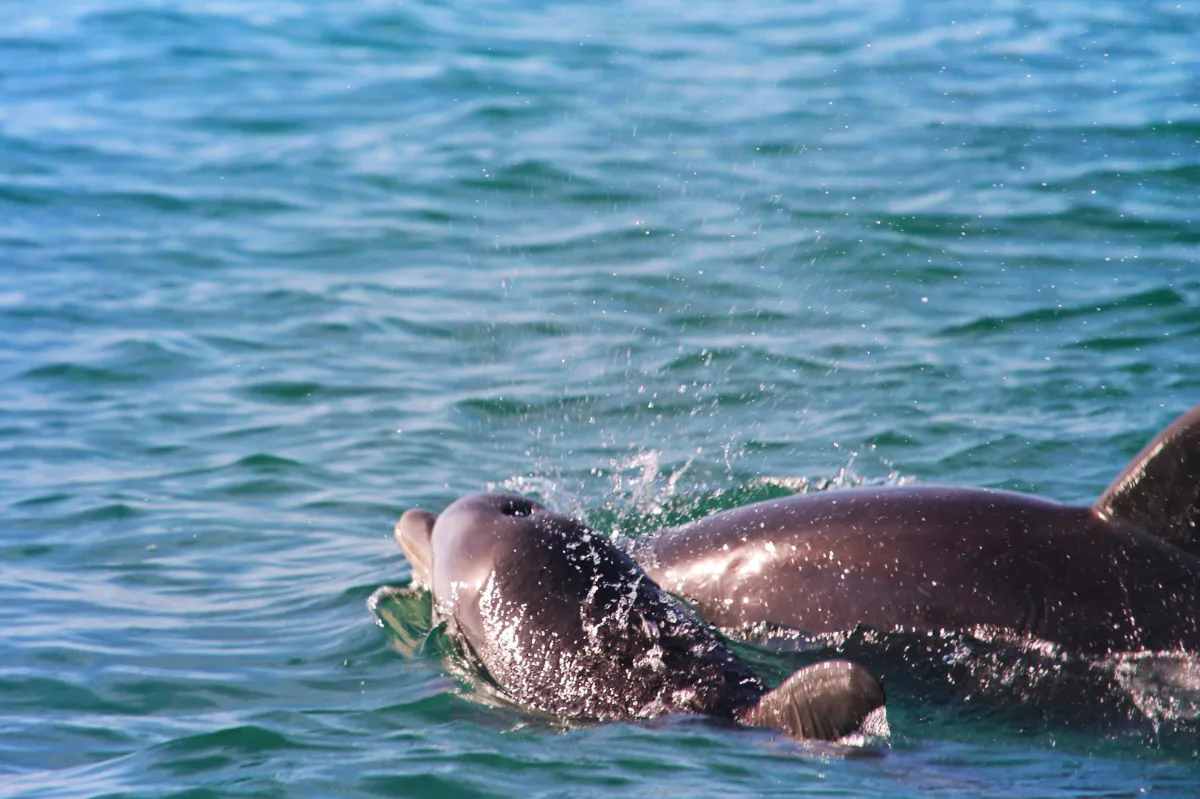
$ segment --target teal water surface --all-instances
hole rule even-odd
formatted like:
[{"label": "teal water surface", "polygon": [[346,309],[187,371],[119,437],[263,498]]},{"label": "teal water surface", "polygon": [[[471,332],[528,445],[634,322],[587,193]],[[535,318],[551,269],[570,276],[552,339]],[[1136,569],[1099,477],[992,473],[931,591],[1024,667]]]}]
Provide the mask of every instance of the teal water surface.
[{"label": "teal water surface", "polygon": [[[365,603],[376,589],[410,579],[390,531],[399,513],[491,487],[523,491],[609,531],[631,534],[796,487],[915,481],[998,487],[1089,503],[1149,438],[1200,399],[1200,5],[1127,0],[1016,2],[509,3],[115,0],[46,0],[0,7],[0,505],[0,796],[872,796],[1193,796],[1200,792],[1196,706],[1149,712],[1106,690],[1054,693],[1071,680],[992,658],[986,680],[962,682],[960,641],[937,642],[921,660],[887,660],[892,740],[859,752],[805,747],[698,718],[563,729],[475,698],[432,647],[407,657]],[[745,645],[741,651],[776,680],[804,656]]]}]

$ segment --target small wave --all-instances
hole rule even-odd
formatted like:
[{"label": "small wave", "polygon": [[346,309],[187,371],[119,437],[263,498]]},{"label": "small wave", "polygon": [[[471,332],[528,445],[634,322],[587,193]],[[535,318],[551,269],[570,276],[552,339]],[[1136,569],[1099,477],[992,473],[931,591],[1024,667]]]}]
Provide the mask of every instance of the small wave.
[{"label": "small wave", "polygon": [[282,750],[295,750],[313,748],[277,731],[254,724],[246,724],[174,739],[157,747],[159,753],[174,756],[168,767],[177,772],[191,772],[190,764],[196,764],[202,770],[209,770],[218,765],[236,765],[243,757]]},{"label": "small wave", "polygon": [[136,374],[127,370],[108,369],[67,362],[62,362],[36,367],[25,371],[20,377],[27,379],[52,382],[71,388],[87,386],[122,386],[140,382],[141,378]]},{"label": "small wave", "polygon": [[63,517],[63,521],[70,525],[80,525],[98,522],[113,521],[121,521],[139,518],[146,514],[143,510],[135,506],[122,502],[116,502],[93,508]]},{"label": "small wave", "polygon": [[303,464],[298,461],[284,457],[265,453],[258,453],[241,458],[233,466],[263,472],[274,472],[287,471],[294,468],[302,468]]},{"label": "small wave", "polygon": [[36,507],[46,505],[56,504],[73,499],[75,495],[59,492],[54,492],[30,497],[14,502],[12,507]]},{"label": "small wave", "polygon": [[235,499],[278,497],[294,495],[303,495],[318,490],[316,486],[293,481],[274,479],[255,479],[246,481],[240,481],[214,490],[214,496],[222,496]]},{"label": "small wave", "polygon": [[587,395],[563,395],[544,401],[523,400],[500,397],[476,398],[466,399],[456,403],[456,408],[476,416],[491,419],[556,417],[573,408],[588,408],[595,400]]},{"label": "small wave", "polygon": [[1151,308],[1173,308],[1188,305],[1188,300],[1175,289],[1161,288],[1139,292],[1104,303],[1039,308],[1007,316],[984,315],[968,323],[941,328],[937,335],[949,337],[1006,332],[1016,329],[1129,309],[1145,310]]},{"label": "small wave", "polygon": [[[461,773],[443,771],[444,766],[438,766],[436,773],[409,773],[369,774],[359,778],[359,785],[368,795],[393,796],[439,799],[443,797],[454,797],[464,799],[491,799],[498,796],[491,781]],[[508,768],[523,767],[528,768],[529,764],[505,758],[504,762]]]},{"label": "small wave", "polygon": [[1101,336],[1091,337],[1075,342],[1062,345],[1066,349],[1084,349],[1102,352],[1117,352],[1129,350],[1137,351],[1163,343],[1165,339],[1161,336],[1129,335],[1121,335],[1119,336]]},{"label": "small wave", "polygon": [[81,21],[83,25],[98,31],[148,37],[203,30],[205,17],[168,9],[141,9],[135,8],[92,13],[85,16]]},{"label": "small wave", "polygon": [[293,404],[311,400],[313,396],[322,394],[326,388],[324,384],[310,381],[266,381],[252,384],[242,389],[242,393],[259,400],[278,403]]},{"label": "small wave", "polygon": [[0,678],[0,696],[4,707],[11,711],[23,709],[36,712],[48,710],[64,710],[100,713],[119,713],[119,706],[87,688],[73,683],[53,678],[30,676],[11,676]]}]

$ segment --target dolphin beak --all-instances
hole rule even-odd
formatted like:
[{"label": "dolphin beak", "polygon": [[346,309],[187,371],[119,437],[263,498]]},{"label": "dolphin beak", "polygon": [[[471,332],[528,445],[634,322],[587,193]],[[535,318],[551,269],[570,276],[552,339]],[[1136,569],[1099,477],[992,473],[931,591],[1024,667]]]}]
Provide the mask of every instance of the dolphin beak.
[{"label": "dolphin beak", "polygon": [[394,537],[411,565],[413,576],[413,584],[431,588],[432,546],[432,535],[437,516],[427,511],[413,509],[405,512],[394,527]]}]

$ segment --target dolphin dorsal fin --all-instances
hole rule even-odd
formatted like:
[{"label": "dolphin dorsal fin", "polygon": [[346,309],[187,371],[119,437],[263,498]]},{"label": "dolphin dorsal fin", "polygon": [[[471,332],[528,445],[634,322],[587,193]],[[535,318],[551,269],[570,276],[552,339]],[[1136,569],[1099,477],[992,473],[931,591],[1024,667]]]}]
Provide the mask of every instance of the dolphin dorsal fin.
[{"label": "dolphin dorsal fin", "polygon": [[884,706],[885,696],[882,685],[866,668],[844,660],[830,660],[800,669],[774,690],[763,695],[757,705],[749,709],[741,718],[744,723],[783,730],[795,738],[835,740],[862,730],[863,723],[872,712]]},{"label": "dolphin dorsal fin", "polygon": [[1146,446],[1114,481],[1092,507],[1098,512],[1110,518],[1131,523],[1159,538],[1200,557],[1200,532],[1196,529],[1200,518],[1200,404],[1175,421]]}]

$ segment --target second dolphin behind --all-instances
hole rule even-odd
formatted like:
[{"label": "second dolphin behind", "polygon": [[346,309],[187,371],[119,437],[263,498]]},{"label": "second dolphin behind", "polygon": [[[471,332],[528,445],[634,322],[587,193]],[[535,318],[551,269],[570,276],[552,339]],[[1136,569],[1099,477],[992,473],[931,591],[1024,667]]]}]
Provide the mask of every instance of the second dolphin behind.
[{"label": "second dolphin behind", "polygon": [[930,486],[845,490],[795,496],[740,507],[642,537],[634,543],[633,554],[652,577],[668,590],[690,601],[707,621],[729,631],[768,622],[810,633],[844,632],[859,624],[885,631],[993,628],[1047,640],[1088,655],[1148,650],[1200,652],[1200,477],[1200,409],[1186,413],[1147,445],[1093,506],[1071,506],[1020,493],[956,487]]}]

